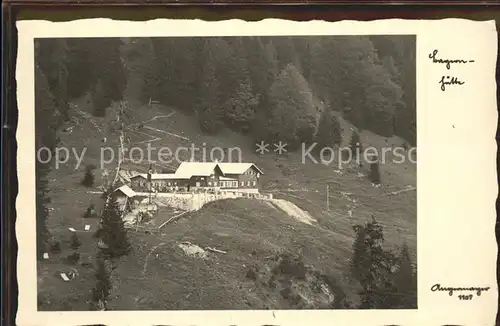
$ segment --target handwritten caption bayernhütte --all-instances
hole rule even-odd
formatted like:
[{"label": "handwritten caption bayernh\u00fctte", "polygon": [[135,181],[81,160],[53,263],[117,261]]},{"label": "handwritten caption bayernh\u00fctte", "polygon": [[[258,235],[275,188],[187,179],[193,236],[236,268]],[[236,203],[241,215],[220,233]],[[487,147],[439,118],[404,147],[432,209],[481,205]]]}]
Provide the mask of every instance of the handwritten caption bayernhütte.
[{"label": "handwritten caption bayernh\u00fctte", "polygon": [[[456,287],[442,286],[439,284],[435,284],[431,287],[431,291],[434,292],[438,291],[441,292],[447,292],[449,296],[453,296],[454,292],[459,292],[463,293],[457,296],[459,300],[471,300],[474,298],[474,294],[477,296],[481,296],[482,292],[486,292],[491,288],[489,287],[479,287],[475,286],[469,287]],[[465,292],[467,294],[462,294]]]},{"label": "handwritten caption bayernh\u00fctte", "polygon": [[[453,64],[465,64],[474,63],[476,60],[454,59],[450,59],[440,58],[438,55],[439,50],[435,49],[429,55],[429,59],[431,59],[433,63],[440,64],[444,64],[447,70],[451,70]],[[443,75],[439,81],[441,91],[446,91],[447,86],[460,86],[465,84],[465,81],[460,79],[456,76]]]}]

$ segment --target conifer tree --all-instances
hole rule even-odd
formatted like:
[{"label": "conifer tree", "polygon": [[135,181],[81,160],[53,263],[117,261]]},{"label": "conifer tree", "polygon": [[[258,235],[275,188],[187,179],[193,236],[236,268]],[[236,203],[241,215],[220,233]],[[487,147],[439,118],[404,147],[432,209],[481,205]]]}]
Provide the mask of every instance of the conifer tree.
[{"label": "conifer tree", "polygon": [[400,308],[411,309],[417,308],[417,277],[410,256],[408,247],[406,243],[404,243],[401,249],[400,255],[398,259],[398,263],[399,267],[394,280],[398,298],[398,305]]},{"label": "conifer tree", "polygon": [[384,309],[393,308],[397,303],[397,290],[394,285],[394,270],[396,267],[396,257],[389,251],[383,249],[384,236],[382,227],[372,216],[372,221],[363,225],[358,225],[354,226],[356,237],[353,247],[354,253],[351,262],[351,272],[354,277],[360,284],[362,288],[359,294],[361,298],[361,303],[359,308],[377,308]]},{"label": "conifer tree", "polygon": [[340,124],[335,116],[329,112],[329,108],[325,108],[320,120],[318,128],[318,131],[316,135],[316,139],[320,147],[330,147],[333,145],[340,146],[342,142],[342,137]]},{"label": "conifer tree", "polygon": [[95,287],[92,290],[92,307],[97,310],[106,310],[107,303],[112,286],[110,278],[110,274],[102,257],[98,257],[97,262],[97,268],[95,273],[96,283]]},{"label": "conifer tree", "polygon": [[46,176],[49,171],[45,165],[37,162],[36,179],[36,224],[37,252],[37,258],[42,259],[43,255],[47,249],[47,243],[50,236],[49,231],[47,227],[47,219],[49,215],[47,204],[50,203],[50,199],[48,195],[48,183],[46,179]]},{"label": "conifer tree", "polygon": [[92,104],[94,108],[93,115],[96,117],[105,117],[107,108],[110,106],[111,102],[110,98],[106,93],[102,81],[98,80],[94,89],[91,94]]},{"label": "conifer tree", "polygon": [[94,204],[90,204],[87,208],[84,214],[84,218],[87,218],[92,217],[96,215],[95,209],[95,205]]},{"label": "conifer tree", "polygon": [[86,170],[84,177],[81,183],[86,187],[92,187],[94,184],[94,177],[92,169],[89,167],[87,167]]},{"label": "conifer tree", "polygon": [[370,165],[370,171],[369,178],[371,182],[375,184],[379,184],[381,183],[381,179],[379,167],[378,159],[372,159]]},{"label": "conifer tree", "polygon": [[73,232],[70,241],[70,246],[73,250],[77,250],[81,245],[81,241],[80,240],[75,232]]},{"label": "conifer tree", "polygon": [[101,224],[98,235],[103,244],[101,247],[101,251],[105,257],[113,259],[119,258],[128,254],[131,250],[131,246],[128,240],[127,234],[116,197],[114,195],[110,195],[109,199],[106,204],[101,219]]},{"label": "conifer tree", "polygon": [[310,88],[308,86],[307,82],[298,69],[289,63],[276,78],[270,89],[269,98],[271,107],[268,114],[269,118],[266,126],[269,140],[286,142],[290,149],[297,148],[301,141],[305,141],[309,140],[315,130],[316,124],[315,118],[316,112]]},{"label": "conifer tree", "polygon": [[224,112],[231,127],[240,128],[244,131],[248,130],[254,119],[255,113],[259,102],[259,98],[253,94],[250,84],[246,82],[240,83],[237,90],[234,94],[224,105]]},{"label": "conifer tree", "polygon": [[[353,131],[351,138],[349,147],[350,147],[352,154],[352,158],[355,160],[359,160],[359,154],[361,154],[363,150],[362,143],[361,145],[360,137],[357,131]],[[361,161],[360,163],[360,167],[362,165]]]},{"label": "conifer tree", "polygon": [[[50,92],[50,88],[47,79],[39,65],[35,65],[35,109],[36,113],[35,126],[35,140],[37,149],[46,148],[52,150],[57,146],[58,140],[56,131],[59,123],[57,107],[53,94]],[[35,176],[36,180],[36,218],[37,258],[42,259],[44,253],[47,249],[47,243],[50,237],[49,231],[47,227],[47,219],[49,216],[48,205],[50,202],[48,182],[47,179],[51,169],[49,163],[42,163],[50,158],[45,150],[38,153],[34,152],[37,156]]]},{"label": "conifer tree", "polygon": [[206,57],[203,67],[200,86],[200,94],[197,113],[198,115],[198,120],[202,131],[212,134],[216,134],[221,128],[223,124],[224,113],[220,104],[220,94],[219,83],[216,74],[216,62],[214,56],[214,45],[212,44],[213,40],[207,40],[204,47],[203,52]]}]

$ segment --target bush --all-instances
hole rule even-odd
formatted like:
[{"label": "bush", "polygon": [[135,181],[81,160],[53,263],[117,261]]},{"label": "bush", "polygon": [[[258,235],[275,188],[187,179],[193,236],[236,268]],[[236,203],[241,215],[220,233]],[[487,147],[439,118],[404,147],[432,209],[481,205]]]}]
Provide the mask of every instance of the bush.
[{"label": "bush", "polygon": [[97,215],[97,213],[95,211],[95,206],[94,204],[90,204],[88,208],[86,210],[83,216],[85,218],[96,217]]},{"label": "bush", "polygon": [[92,171],[94,170],[89,167],[87,167],[86,172],[82,181],[81,184],[86,187],[92,187],[94,184],[94,176]]},{"label": "bush", "polygon": [[70,242],[70,246],[73,250],[77,250],[81,245],[81,242],[78,237],[76,233],[72,233],[71,239]]},{"label": "bush", "polygon": [[287,287],[283,288],[280,292],[281,296],[285,299],[289,299],[292,293],[291,289],[290,287]]},{"label": "bush", "polygon": [[246,277],[250,279],[255,281],[257,278],[257,272],[255,267],[252,267],[247,270]]},{"label": "bush", "polygon": [[370,166],[369,180],[374,184],[380,184],[381,182],[381,178],[380,173],[379,166],[378,162],[374,162],[376,163],[371,163]]},{"label": "bush", "polygon": [[80,253],[78,252],[74,252],[70,254],[66,257],[66,262],[70,264],[76,264],[80,259]]},{"label": "bush", "polygon": [[293,276],[299,279],[305,279],[306,275],[306,270],[305,266],[303,262],[300,258],[296,257],[292,257],[292,256],[288,254],[284,254],[281,258],[279,265],[279,269],[282,274]]},{"label": "bush", "polygon": [[50,244],[49,243],[50,252],[55,253],[60,253],[61,251],[61,246],[59,241],[57,240],[52,240]]}]

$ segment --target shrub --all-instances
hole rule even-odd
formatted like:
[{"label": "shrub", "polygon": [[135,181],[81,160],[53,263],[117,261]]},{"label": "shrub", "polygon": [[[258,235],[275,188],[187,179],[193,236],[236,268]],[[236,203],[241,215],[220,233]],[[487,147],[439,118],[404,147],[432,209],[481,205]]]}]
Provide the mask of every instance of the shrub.
[{"label": "shrub", "polygon": [[94,179],[93,170],[89,167],[87,167],[84,177],[81,183],[83,186],[88,187],[92,187],[94,184]]},{"label": "shrub", "polygon": [[59,241],[57,240],[52,240],[49,246],[51,252],[53,253],[57,253],[61,252],[61,246]]},{"label": "shrub", "polygon": [[97,264],[97,268],[95,273],[96,283],[95,287],[92,290],[92,302],[91,309],[96,310],[106,310],[106,305],[112,285],[111,284],[110,274],[103,259],[99,257]]},{"label": "shrub", "polygon": [[380,184],[381,182],[381,178],[378,161],[370,164],[370,168],[369,179],[372,183],[376,184]]},{"label": "shrub", "polygon": [[70,241],[70,247],[74,250],[76,250],[81,246],[81,242],[78,237],[76,233],[72,233],[72,235]]},{"label": "shrub", "polygon": [[281,296],[285,299],[289,299],[291,297],[292,293],[292,291],[290,287],[287,287],[283,288],[280,292]]},{"label": "shrub", "polygon": [[83,216],[85,218],[96,217],[97,215],[97,213],[95,211],[95,206],[94,204],[90,204],[88,208],[86,210]]},{"label": "shrub", "polygon": [[66,257],[66,262],[70,264],[76,264],[80,259],[80,253],[78,252],[74,252],[70,254]]},{"label": "shrub", "polygon": [[257,278],[257,272],[255,267],[251,267],[247,270],[246,277],[248,278],[255,281]]},{"label": "shrub", "polygon": [[294,257],[288,254],[284,254],[281,258],[279,265],[279,269],[282,274],[293,276],[299,279],[305,279],[306,275],[306,269],[304,264],[302,260],[298,257]]}]

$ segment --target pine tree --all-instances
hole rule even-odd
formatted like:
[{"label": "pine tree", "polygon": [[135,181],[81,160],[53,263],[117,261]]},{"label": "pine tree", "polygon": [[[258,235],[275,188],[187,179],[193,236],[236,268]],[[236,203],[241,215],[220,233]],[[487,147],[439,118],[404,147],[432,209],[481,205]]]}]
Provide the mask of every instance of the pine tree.
[{"label": "pine tree", "polygon": [[383,64],[393,77],[393,79],[401,88],[403,92],[400,103],[397,104],[394,114],[395,118],[395,124],[394,133],[405,139],[412,145],[416,145],[416,89],[415,85],[416,81],[416,69],[415,65],[416,49],[415,45],[416,39],[414,36],[397,37],[377,35],[378,36],[370,36],[371,41],[377,50]]},{"label": "pine tree", "polygon": [[362,288],[359,294],[361,298],[361,303],[359,308],[378,308],[383,309],[394,308],[397,304],[397,292],[394,283],[394,272],[396,265],[396,257],[389,251],[383,249],[384,236],[382,227],[372,216],[372,221],[363,226],[359,225],[354,226],[356,237],[353,247],[353,257],[351,261],[351,272],[354,277],[360,284]]},{"label": "pine tree", "polygon": [[[350,148],[352,153],[352,157],[355,161],[359,159],[359,154],[362,154],[363,150],[363,148],[361,142],[360,137],[357,131],[353,131],[350,142],[349,146]],[[359,165],[362,165],[361,161]]]},{"label": "pine tree", "polygon": [[96,117],[105,117],[107,108],[111,105],[111,101],[109,97],[104,88],[102,80],[98,80],[94,89],[91,94],[92,104],[94,108],[93,115]]},{"label": "pine tree", "polygon": [[318,128],[318,131],[316,135],[316,139],[320,147],[330,147],[333,145],[340,146],[342,142],[341,126],[337,119],[334,115],[329,112],[329,108],[325,108],[320,120]]},{"label": "pine tree", "polygon": [[380,184],[381,183],[381,179],[378,160],[379,159],[373,158],[370,161],[370,170],[369,179],[372,183],[376,184]]},{"label": "pine tree", "polygon": [[[84,214],[84,218],[88,218],[91,217],[96,216],[95,207],[95,205],[94,204],[90,204],[87,208]],[[106,198],[105,196],[104,198]]]},{"label": "pine tree", "polygon": [[247,131],[253,122],[255,117],[255,113],[259,103],[259,98],[253,94],[251,87],[248,82],[244,82],[239,85],[237,90],[234,94],[224,105],[224,111],[227,118],[228,122],[231,127],[240,128],[244,131]]},{"label": "pine tree", "polygon": [[94,309],[99,310],[106,310],[107,303],[112,286],[110,278],[110,274],[107,268],[104,260],[100,257],[98,257],[97,262],[97,268],[95,273],[96,283],[95,287],[92,290],[92,305]]},{"label": "pine tree", "polygon": [[49,231],[47,227],[47,219],[49,215],[47,204],[51,203],[48,194],[48,183],[46,179],[46,176],[49,170],[44,164],[37,162],[36,177],[36,224],[37,254],[37,258],[42,259],[44,253],[47,252],[47,243],[50,236]]},{"label": "pine tree", "polygon": [[223,124],[224,113],[220,104],[220,94],[219,83],[216,74],[216,61],[214,57],[214,45],[212,44],[213,40],[207,40],[204,47],[203,52],[205,56],[205,60],[202,73],[200,88],[200,94],[197,113],[200,126],[203,131],[211,134],[215,134],[222,128]]},{"label": "pine tree", "polygon": [[92,187],[94,184],[94,177],[92,169],[89,167],[87,167],[84,177],[81,183],[82,183],[83,186],[88,187]]},{"label": "pine tree", "polygon": [[113,259],[121,257],[128,254],[131,250],[131,246],[128,240],[127,234],[116,197],[114,195],[110,195],[109,199],[105,206],[101,219],[101,224],[98,235],[103,244],[101,250],[105,257]]},{"label": "pine tree", "polygon": [[157,96],[159,91],[159,73],[157,69],[158,65],[156,61],[155,53],[153,44],[151,38],[132,38],[127,40],[123,47],[123,51],[127,66],[128,78],[127,95],[140,103],[148,103],[150,98],[158,100]]},{"label": "pine tree", "polygon": [[205,39],[203,38],[193,37],[195,38],[153,38],[152,41],[155,54],[158,73],[158,89],[160,90],[157,95],[159,100],[164,104],[173,106],[185,112],[190,113],[195,112],[198,104],[199,86],[202,71],[201,67],[205,58],[202,50]]},{"label": "pine tree", "polygon": [[70,38],[66,40],[68,48],[68,58],[70,58],[67,65],[68,77],[71,81],[67,86],[68,96],[72,98],[77,98],[83,96],[91,90],[96,80],[97,73],[95,70],[95,59],[94,50],[102,51],[101,47],[92,44],[93,40],[88,38],[83,39],[79,38]]},{"label": "pine tree", "polygon": [[80,240],[75,232],[73,232],[70,241],[70,246],[73,250],[77,250],[81,245],[81,241]]},{"label": "pine tree", "polygon": [[410,256],[408,247],[406,243],[404,243],[401,249],[400,257],[398,258],[399,268],[395,276],[395,287],[397,292],[398,298],[398,307],[406,309],[413,309],[417,308],[417,277],[415,272],[413,266]]},{"label": "pine tree", "polygon": [[290,149],[298,147],[300,142],[310,140],[315,130],[316,124],[315,118],[316,112],[311,92],[306,81],[297,68],[289,64],[279,75],[271,86],[269,99],[271,107],[268,114],[267,132],[269,140],[286,142]]},{"label": "pine tree", "polygon": [[[60,122],[55,100],[53,95],[50,91],[50,87],[46,77],[39,65],[35,65],[35,80],[36,84],[35,91],[35,135],[36,149],[47,148],[52,151],[57,146],[58,140],[56,131]],[[47,250],[47,243],[50,237],[49,231],[47,227],[47,219],[49,216],[48,205],[50,201],[48,183],[47,179],[51,169],[49,163],[42,163],[48,159],[46,151],[40,151],[40,157],[37,158],[35,175],[36,179],[36,225],[37,255],[38,259],[42,259],[43,255]],[[37,155],[37,151],[33,154]]]},{"label": "pine tree", "polygon": [[69,118],[68,113],[68,103],[69,98],[67,90],[68,88],[68,67],[69,61],[67,40],[60,38],[49,38],[45,39],[39,39],[35,40],[35,46],[36,62],[46,77],[50,91],[54,96],[55,112],[56,110],[60,119],[59,123]]}]

